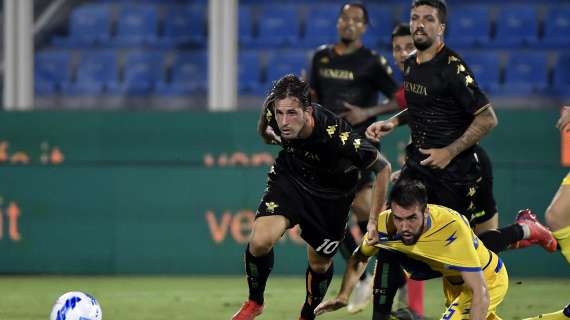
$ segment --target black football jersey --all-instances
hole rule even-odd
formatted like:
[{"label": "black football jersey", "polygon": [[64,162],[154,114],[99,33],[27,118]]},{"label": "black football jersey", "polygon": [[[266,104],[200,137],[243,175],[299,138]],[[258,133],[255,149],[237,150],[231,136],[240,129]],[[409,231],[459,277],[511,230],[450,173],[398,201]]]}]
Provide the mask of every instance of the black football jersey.
[{"label": "black football jersey", "polygon": [[[325,45],[318,48],[313,57],[309,77],[310,86],[317,94],[319,104],[331,110],[336,114],[346,111],[345,102],[365,108],[377,105],[379,98],[379,91],[389,98],[393,96],[398,87],[392,76],[392,70],[384,57],[365,47],[360,48],[350,54],[338,55],[335,51],[333,45]],[[362,133],[376,119],[372,117],[363,123],[357,125],[355,129]]]},{"label": "black football jersey", "polygon": [[473,121],[475,115],[483,111],[490,106],[488,99],[479,87],[472,72],[460,56],[445,46],[429,61],[418,65],[415,54],[411,55],[405,62],[404,75],[404,82],[405,98],[408,109],[408,118],[412,139],[412,152],[408,156],[417,157],[421,160],[426,157],[418,152],[417,148],[441,148],[449,145],[461,136]]},{"label": "black football jersey", "polygon": [[[279,154],[272,169],[277,174],[284,174],[295,184],[317,197],[328,198],[342,197],[354,192],[362,170],[370,166],[377,158],[377,149],[365,138],[356,133],[348,123],[328,110],[317,104],[313,104],[315,126],[310,137],[302,139],[283,140],[282,145],[283,149]],[[276,133],[280,132],[271,109],[267,108],[263,111],[269,124]]]}]

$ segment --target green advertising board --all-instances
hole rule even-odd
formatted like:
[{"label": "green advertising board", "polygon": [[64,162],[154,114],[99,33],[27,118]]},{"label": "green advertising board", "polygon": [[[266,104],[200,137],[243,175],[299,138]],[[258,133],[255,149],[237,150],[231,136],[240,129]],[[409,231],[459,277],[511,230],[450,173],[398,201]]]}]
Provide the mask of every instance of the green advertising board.
[{"label": "green advertising board", "polygon": [[[2,257],[0,273],[199,274],[242,274],[242,253],[248,238],[256,207],[264,189],[266,172],[279,148],[263,145],[256,134],[257,113],[247,112],[225,113],[180,113],[32,112],[28,113],[3,113],[0,117],[0,250]],[[494,161],[495,191],[503,225],[511,222],[519,208],[532,207],[541,217],[566,171],[560,166],[559,133],[554,127],[557,113],[536,111],[514,112],[499,112],[500,124],[483,143]],[[538,248],[503,253],[511,274],[525,276],[570,276],[569,269],[558,254],[547,254]],[[277,246],[275,273],[303,274],[306,267],[305,249],[297,231],[292,229]],[[396,169],[408,139],[407,129],[400,129],[384,141],[383,149]],[[336,263],[341,271],[344,264]]]}]

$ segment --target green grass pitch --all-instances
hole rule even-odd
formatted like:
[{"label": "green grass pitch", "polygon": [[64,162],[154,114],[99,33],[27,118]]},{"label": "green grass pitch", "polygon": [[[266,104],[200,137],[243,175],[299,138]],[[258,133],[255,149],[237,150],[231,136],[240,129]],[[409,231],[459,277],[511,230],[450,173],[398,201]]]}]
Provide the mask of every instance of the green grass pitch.
[{"label": "green grass pitch", "polygon": [[[232,314],[236,311],[247,296],[247,287],[243,276],[164,277],[122,277],[14,276],[0,276],[0,320],[44,320],[48,318],[52,304],[60,294],[71,290],[83,291],[93,294],[99,301],[102,307],[104,320],[213,320],[230,319]],[[508,295],[499,310],[499,315],[505,320],[522,318],[539,313],[558,310],[570,302],[570,279],[511,279]],[[266,292],[266,310],[258,319],[263,320],[297,319],[304,296],[304,278],[274,276],[270,278]],[[441,289],[441,281],[436,279],[426,282],[425,303],[427,318],[438,319],[443,309],[443,295]],[[340,319],[359,320],[370,319],[371,308],[355,315],[350,315],[344,310],[322,316],[318,319]],[[328,297],[336,293],[340,283],[340,277],[333,280]]]}]

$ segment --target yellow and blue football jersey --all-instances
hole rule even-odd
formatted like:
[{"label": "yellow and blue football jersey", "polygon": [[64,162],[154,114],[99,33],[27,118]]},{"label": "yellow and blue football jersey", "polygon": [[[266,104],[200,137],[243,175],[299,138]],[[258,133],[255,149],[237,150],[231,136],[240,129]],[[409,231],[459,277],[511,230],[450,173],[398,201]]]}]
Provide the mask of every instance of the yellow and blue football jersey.
[{"label": "yellow and blue football jersey", "polygon": [[414,245],[406,245],[400,239],[391,220],[391,210],[387,210],[379,214],[378,230],[380,241],[372,247],[363,242],[360,249],[362,253],[368,256],[375,255],[379,248],[401,252],[405,258],[402,265],[412,278],[420,280],[439,276],[450,277],[461,276],[461,271],[484,271],[485,275],[489,269],[489,275],[498,271],[502,268],[502,261],[494,253],[487,249],[471,230],[469,223],[465,217],[454,210],[441,206],[429,204],[427,208],[427,216],[425,221],[427,229]]}]

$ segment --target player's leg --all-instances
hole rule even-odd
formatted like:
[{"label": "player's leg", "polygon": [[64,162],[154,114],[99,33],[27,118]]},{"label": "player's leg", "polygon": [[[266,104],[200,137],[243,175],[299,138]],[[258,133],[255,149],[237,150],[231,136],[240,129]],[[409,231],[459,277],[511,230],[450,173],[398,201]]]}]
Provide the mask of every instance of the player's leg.
[{"label": "player's leg", "polygon": [[[311,245],[307,245],[308,265],[306,273],[306,297],[301,312],[301,319],[306,320],[310,320],[315,319],[314,311],[317,306],[321,303],[325,296],[333,276],[334,270],[332,256],[325,256],[318,253]],[[326,243],[325,247],[330,244]]]},{"label": "player's leg", "polygon": [[557,239],[561,252],[568,262],[570,264],[570,174],[567,175],[548,208],[546,212],[546,220],[549,226],[552,228],[554,237]]},{"label": "player's leg", "polygon": [[537,316],[530,318],[526,318],[522,320],[566,320],[570,319],[570,304],[563,309],[556,312],[545,314],[541,314]]},{"label": "player's leg", "polygon": [[392,306],[397,290],[405,284],[405,275],[399,262],[399,255],[390,251],[381,249],[378,253],[374,276],[373,305],[373,320],[380,320],[391,319]]},{"label": "player's leg", "polygon": [[[370,298],[372,294],[372,287],[373,277],[368,272],[364,272],[355,286],[351,295],[348,301],[347,310],[350,313],[355,313],[360,311],[366,307],[370,301]],[[360,230],[363,235],[367,232],[366,228],[371,207],[372,187],[368,182],[362,188],[358,190],[352,203],[351,210],[357,221]],[[348,243],[353,241],[351,235],[346,237],[342,244],[346,247],[340,250],[345,250]],[[354,243],[354,247],[351,248],[350,255],[356,248],[356,243]]]},{"label": "player's leg", "polygon": [[249,292],[248,299],[237,313],[233,316],[232,320],[248,320],[253,319],[263,311],[264,297],[264,293],[268,277],[273,267],[274,259],[273,246],[278,241],[289,226],[289,222],[286,217],[277,215],[271,216],[262,216],[257,218],[254,223],[251,238],[245,250],[245,268]]}]

